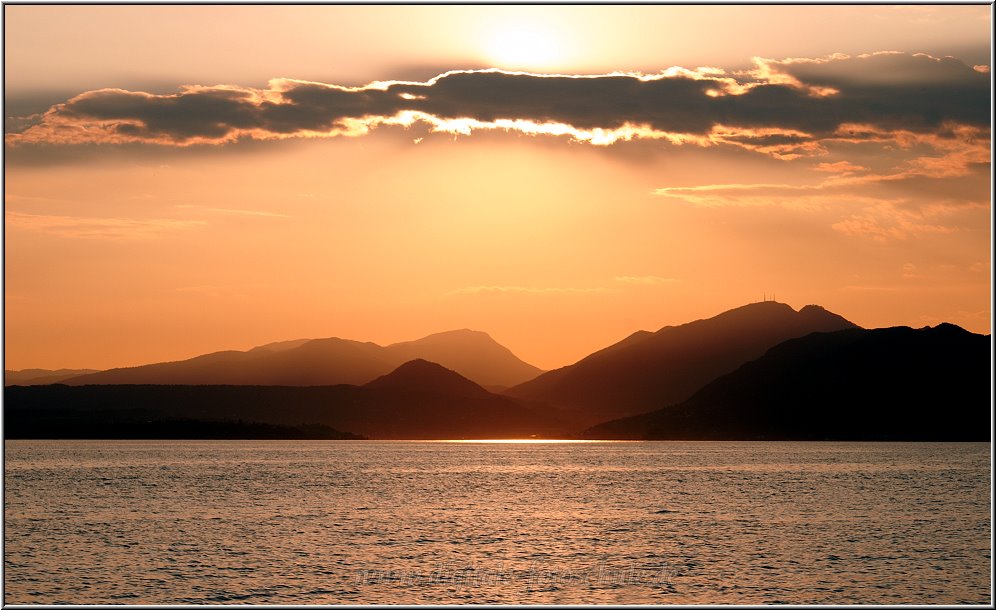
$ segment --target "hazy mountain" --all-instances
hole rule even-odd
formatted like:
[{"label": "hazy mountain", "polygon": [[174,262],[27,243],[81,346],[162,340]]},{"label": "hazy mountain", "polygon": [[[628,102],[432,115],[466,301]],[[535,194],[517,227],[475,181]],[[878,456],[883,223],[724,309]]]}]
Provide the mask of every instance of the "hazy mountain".
[{"label": "hazy mountain", "polygon": [[351,385],[319,386],[183,385],[55,385],[6,388],[5,414],[8,423],[43,434],[47,425],[54,435],[68,421],[86,421],[93,419],[108,426],[127,427],[137,422],[187,420],[214,422],[250,422],[294,427],[320,425],[382,439],[417,439],[508,438],[570,435],[582,427],[580,422],[552,409],[532,407],[512,398],[493,394],[454,372],[430,362],[414,360],[364,386]]},{"label": "hazy mountain", "polygon": [[327,385],[343,383],[364,383],[392,369],[397,364],[376,344],[332,338],[312,340],[291,349],[255,349],[244,352],[228,351],[212,353],[181,361],[160,363],[134,367],[112,369],[72,378],[64,382],[69,385],[100,384],[174,384],[291,385]]},{"label": "hazy mountain", "polygon": [[4,385],[34,385],[56,383],[78,376],[90,373],[96,372],[96,369],[60,369],[56,370],[40,369],[25,369],[20,371],[8,370],[4,370]]},{"label": "hazy mountain", "polygon": [[519,359],[510,350],[496,342],[487,333],[464,329],[434,334],[415,341],[391,344],[386,348],[403,361],[423,359],[440,364],[484,386],[513,386],[534,378],[544,371]]},{"label": "hazy mountain", "polygon": [[710,381],[761,355],[770,348],[786,340],[815,332],[857,328],[853,323],[818,306],[809,305],[797,312],[786,304],[775,302],[760,302],[733,309],[711,318],[663,328],[655,332],[638,332],[618,343],[594,353],[575,364],[549,372],[507,391],[508,395],[561,407],[586,417],[591,422],[650,411],[686,399]]},{"label": "hazy mountain", "polygon": [[934,327],[916,330],[904,327],[868,330],[854,329],[814,334],[784,342],[757,359],[711,382],[684,402],[646,414],[607,422],[585,431],[588,438],[677,439],[972,440],[990,440],[990,403],[991,347],[990,337],[976,334],[947,323]]},{"label": "hazy mountain", "polygon": [[107,370],[63,379],[67,385],[103,384],[272,385],[306,386],[310,385],[363,384],[388,373],[404,362],[418,358],[437,362],[483,384],[509,385],[538,374],[540,370],[523,362],[484,333],[466,330],[431,335],[421,340],[387,346],[335,338],[278,342],[257,347],[247,351],[226,351],[207,354],[186,360]]},{"label": "hazy mountain", "polygon": [[274,342],[252,348],[249,352],[266,351],[282,351],[299,347],[313,339],[298,339],[296,340],[290,340]]}]

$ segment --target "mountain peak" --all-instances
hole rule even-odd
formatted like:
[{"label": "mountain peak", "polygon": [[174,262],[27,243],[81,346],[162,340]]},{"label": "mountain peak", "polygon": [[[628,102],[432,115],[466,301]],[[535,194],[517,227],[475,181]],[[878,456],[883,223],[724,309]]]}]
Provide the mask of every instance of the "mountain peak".
[{"label": "mountain peak", "polygon": [[685,400],[711,380],[763,355],[767,350],[787,340],[817,332],[828,332],[856,327],[853,323],[818,306],[807,306],[798,312],[787,304],[775,301],[763,301],[746,304],[711,317],[675,326],[667,326],[649,335],[637,334],[593,354],[572,365],[549,372],[507,391],[509,395],[545,403],[593,417],[621,414],[633,415]]},{"label": "mountain peak", "polygon": [[799,313],[804,313],[812,311],[813,312],[826,312],[827,310],[823,307],[819,305],[815,304],[808,304],[799,310]]},{"label": "mountain peak", "polygon": [[430,334],[416,341],[419,343],[427,343],[453,341],[469,341],[497,343],[487,332],[465,328],[462,328]]},{"label": "mountain peak", "polygon": [[[754,302],[730,309],[704,320],[711,320],[733,318],[739,319],[744,318],[769,317],[774,316],[780,317],[797,315],[797,313],[789,304],[773,301],[762,301],[760,302]],[[688,323],[693,324],[702,320]]]},{"label": "mountain peak", "polygon": [[488,391],[475,383],[457,373],[438,364],[419,358],[406,362],[391,372],[368,383],[364,387],[379,389],[389,389],[424,392],[453,396],[466,397],[478,397],[490,395]]},{"label": "mountain peak", "polygon": [[813,304],[806,305],[797,311],[791,306],[785,303],[774,301],[762,301],[747,304],[721,313],[705,321],[720,320],[726,320],[749,324],[766,320],[770,322],[786,323],[805,326],[817,331],[825,331],[856,327],[858,326],[839,315],[832,312],[819,305]]},{"label": "mountain peak", "polygon": [[270,351],[271,352],[289,350],[304,345],[312,340],[308,339],[299,339],[273,342],[255,347],[247,351],[252,352]]},{"label": "mountain peak", "polygon": [[747,304],[741,307],[770,307],[768,308],[776,307],[784,309],[792,309],[792,307],[786,303],[773,300],[764,300],[760,302],[752,302]]},{"label": "mountain peak", "polygon": [[484,385],[508,387],[536,377],[543,371],[517,358],[511,351],[494,340],[488,333],[464,328],[432,334],[417,340],[392,344],[385,348],[404,361],[422,358],[440,364]]},{"label": "mountain peak", "polygon": [[821,331],[827,331],[848,328],[860,328],[842,316],[826,309],[819,305],[809,304],[800,309],[798,313],[800,318],[809,322],[826,328],[820,328]]},{"label": "mountain peak", "polygon": [[947,322],[943,322],[933,327],[928,327],[929,330],[938,333],[943,333],[953,335],[972,335],[973,333],[955,324]]}]

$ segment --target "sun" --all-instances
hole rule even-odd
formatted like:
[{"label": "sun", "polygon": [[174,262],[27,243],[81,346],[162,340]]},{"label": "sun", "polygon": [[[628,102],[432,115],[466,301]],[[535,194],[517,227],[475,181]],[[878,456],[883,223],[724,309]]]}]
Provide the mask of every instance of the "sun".
[{"label": "sun", "polygon": [[503,27],[492,34],[487,46],[486,55],[493,67],[515,70],[533,70],[551,68],[561,60],[563,55],[562,46],[552,32],[529,26]]}]

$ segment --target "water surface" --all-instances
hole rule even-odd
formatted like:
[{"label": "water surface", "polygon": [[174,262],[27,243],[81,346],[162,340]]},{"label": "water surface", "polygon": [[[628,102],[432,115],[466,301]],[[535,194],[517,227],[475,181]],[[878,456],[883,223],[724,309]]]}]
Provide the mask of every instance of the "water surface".
[{"label": "water surface", "polygon": [[5,603],[315,603],[990,603],[990,444],[613,442],[515,444],[361,441],[5,441]]}]

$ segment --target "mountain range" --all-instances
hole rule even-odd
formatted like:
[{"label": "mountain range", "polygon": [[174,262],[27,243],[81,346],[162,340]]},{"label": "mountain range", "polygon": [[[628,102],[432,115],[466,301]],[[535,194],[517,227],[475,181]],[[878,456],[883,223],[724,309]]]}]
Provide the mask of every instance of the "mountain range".
[{"label": "mountain range", "polygon": [[[972,439],[989,436],[991,339],[948,324],[917,330],[905,327],[868,330],[813,304],[796,311],[786,304],[767,301],[743,306],[707,319],[634,334],[567,367],[542,373],[481,332],[460,330],[387,346],[335,338],[275,342],[243,352],[218,352],[186,360],[70,376],[53,385],[14,384],[5,388],[5,423],[8,434],[100,434],[155,434],[154,429],[207,434],[223,423],[224,433],[348,438],[351,433],[376,438],[472,438],[521,436],[641,439]],[[7,372],[6,382],[44,378],[45,372]]]},{"label": "mountain range", "polygon": [[[64,375],[53,381],[70,385],[115,384],[253,385],[313,386],[343,384],[363,384],[388,373],[407,361],[421,358],[441,364],[482,385],[494,388],[505,388],[535,377],[541,370],[524,362],[485,333],[465,329],[434,334],[418,340],[385,346],[339,338],[303,339],[268,344],[245,351],[224,351],[207,354],[185,360],[114,369],[75,375]],[[24,382],[20,372],[5,371],[5,385],[33,385]]]},{"label": "mountain range", "polygon": [[380,439],[435,439],[547,437],[565,437],[580,429],[578,421],[552,409],[524,404],[520,401],[492,393],[455,372],[425,360],[413,360],[364,385],[305,386],[100,384],[77,386],[58,384],[26,387],[14,386],[5,387],[7,436],[15,438],[55,427],[71,430],[83,424],[92,438],[119,438],[119,430],[132,430],[140,423],[154,423],[173,430],[183,421],[188,425],[223,422],[284,427],[295,430],[318,426]]},{"label": "mountain range", "polygon": [[743,306],[712,317],[677,326],[667,326],[655,332],[640,331],[569,366],[547,372],[507,391],[511,396],[559,407],[587,418],[591,423],[645,412],[684,400],[709,382],[764,354],[767,350],[784,341],[812,333],[857,328],[855,324],[818,306],[808,305],[797,311],[785,303],[767,301]]},{"label": "mountain range", "polygon": [[25,369],[20,371],[8,370],[4,370],[4,385],[42,385],[62,382],[66,380],[86,374],[98,372],[96,369],[60,369],[56,370],[42,369]]},{"label": "mountain range", "polygon": [[607,422],[584,431],[583,437],[603,439],[734,440],[917,440],[986,441],[991,437],[990,399],[991,347],[990,337],[974,334],[949,323],[918,329],[899,327],[868,330],[857,328],[828,333],[817,333],[784,342],[731,373],[714,380],[685,401],[641,415]]}]

